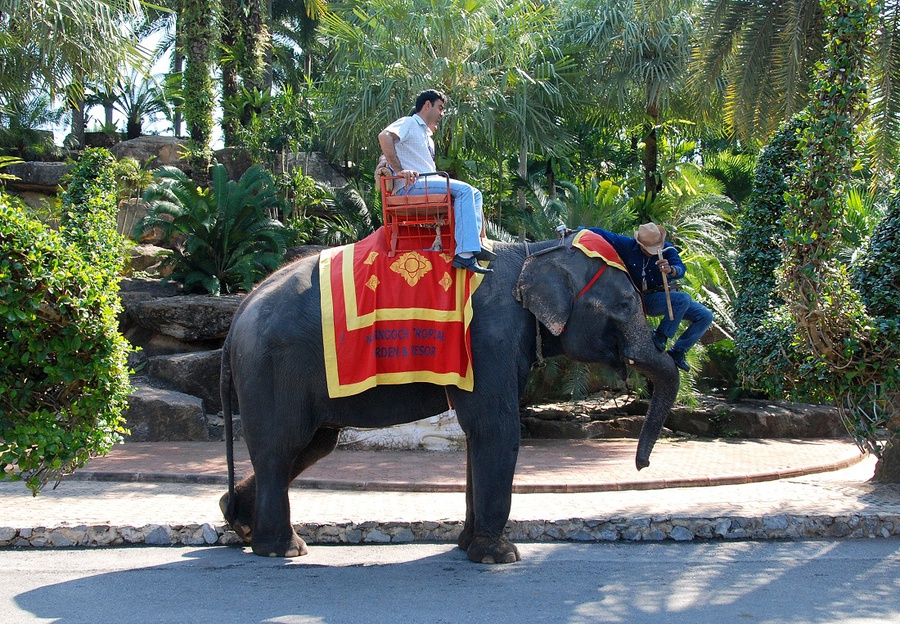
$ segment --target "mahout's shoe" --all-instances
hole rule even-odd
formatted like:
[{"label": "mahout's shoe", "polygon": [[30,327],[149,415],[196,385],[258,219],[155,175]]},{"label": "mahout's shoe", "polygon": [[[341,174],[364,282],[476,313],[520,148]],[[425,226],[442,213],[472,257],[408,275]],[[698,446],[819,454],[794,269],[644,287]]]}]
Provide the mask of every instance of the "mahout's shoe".
[{"label": "mahout's shoe", "polygon": [[652,333],[652,339],[654,344],[658,351],[662,352],[666,350],[666,346],[668,338],[658,330],[654,330]]},{"label": "mahout's shoe", "polygon": [[684,351],[674,349],[670,349],[668,353],[672,358],[678,368],[686,372],[690,372],[690,368],[686,361],[685,357],[686,355]]},{"label": "mahout's shoe", "polygon": [[466,258],[461,257],[460,255],[456,255],[453,260],[452,266],[456,268],[461,268],[479,274],[488,274],[493,273],[493,269],[482,266],[478,264],[477,258],[473,256]]}]

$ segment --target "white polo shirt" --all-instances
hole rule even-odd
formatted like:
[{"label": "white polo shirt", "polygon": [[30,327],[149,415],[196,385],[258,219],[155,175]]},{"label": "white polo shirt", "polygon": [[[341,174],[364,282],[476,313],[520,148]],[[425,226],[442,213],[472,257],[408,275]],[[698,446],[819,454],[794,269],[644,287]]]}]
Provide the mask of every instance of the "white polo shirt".
[{"label": "white polo shirt", "polygon": [[400,138],[394,144],[397,156],[403,168],[421,173],[436,171],[434,156],[434,143],[431,130],[417,113],[413,115],[400,118],[388,126],[386,130]]}]

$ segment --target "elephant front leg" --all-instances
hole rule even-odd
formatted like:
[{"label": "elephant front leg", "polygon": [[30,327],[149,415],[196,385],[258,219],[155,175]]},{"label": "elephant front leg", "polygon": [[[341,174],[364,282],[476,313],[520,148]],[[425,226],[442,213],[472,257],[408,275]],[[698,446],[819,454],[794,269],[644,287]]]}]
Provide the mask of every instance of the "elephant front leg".
[{"label": "elephant front leg", "polygon": [[466,486],[466,514],[463,528],[457,540],[458,547],[467,552],[474,538],[475,530],[475,521],[473,495],[472,474],[471,444],[467,444]]},{"label": "elephant front leg", "polygon": [[478,444],[469,439],[469,461],[467,471],[467,508],[466,523],[459,541],[461,547],[466,543],[467,558],[473,562],[486,564],[513,563],[521,560],[521,556],[516,546],[504,535],[511,508],[512,486],[518,450],[518,440],[517,435],[514,443],[504,444],[496,439],[487,444]]}]

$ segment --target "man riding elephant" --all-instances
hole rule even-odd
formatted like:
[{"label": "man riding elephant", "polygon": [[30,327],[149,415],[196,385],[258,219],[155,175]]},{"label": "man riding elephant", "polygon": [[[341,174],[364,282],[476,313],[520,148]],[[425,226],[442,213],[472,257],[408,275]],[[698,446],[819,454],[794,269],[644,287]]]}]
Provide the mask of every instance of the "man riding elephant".
[{"label": "man riding elephant", "polygon": [[677,283],[669,280],[678,280],[685,276],[686,268],[673,244],[666,241],[666,229],[652,221],[639,226],[633,237],[620,235],[598,228],[585,228],[600,235],[614,247],[625,264],[633,281],[641,290],[647,316],[662,318],[653,334],[653,342],[660,351],[665,351],[668,341],[674,338],[683,319],[690,324],[667,351],[677,366],[687,372],[690,368],[686,361],[686,354],[706,332],[713,320],[712,311],[692,298],[688,293],[681,290]]}]

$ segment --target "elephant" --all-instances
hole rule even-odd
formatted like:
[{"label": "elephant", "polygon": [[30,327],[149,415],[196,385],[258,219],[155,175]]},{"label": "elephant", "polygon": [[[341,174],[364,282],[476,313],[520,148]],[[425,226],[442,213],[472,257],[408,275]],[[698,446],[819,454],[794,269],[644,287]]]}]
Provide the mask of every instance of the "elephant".
[{"label": "elephant", "polygon": [[[624,373],[628,364],[644,374],[652,385],[652,395],[637,446],[636,469],[644,468],[677,395],[680,376],[671,357],[654,346],[640,296],[624,270],[602,270],[603,262],[572,247],[571,237],[533,243],[494,243],[493,273],[485,277],[472,297],[471,346],[474,386],[472,390],[421,382],[376,386],[352,396],[328,398],[322,340],[318,256],[302,258],[270,275],[245,298],[235,315],[223,348],[221,383],[230,487],[219,502],[227,522],[258,556],[292,557],[308,553],[307,546],[291,527],[288,488],[295,477],[336,448],[341,428],[380,428],[421,419],[446,411],[450,400],[465,434],[467,459],[464,525],[456,543],[473,563],[512,563],[521,559],[518,549],[504,534],[510,511],[514,476],[520,440],[520,401],[531,366],[540,358],[563,353],[578,361],[605,363]],[[235,485],[231,428],[231,387],[236,393],[253,472]]]}]

